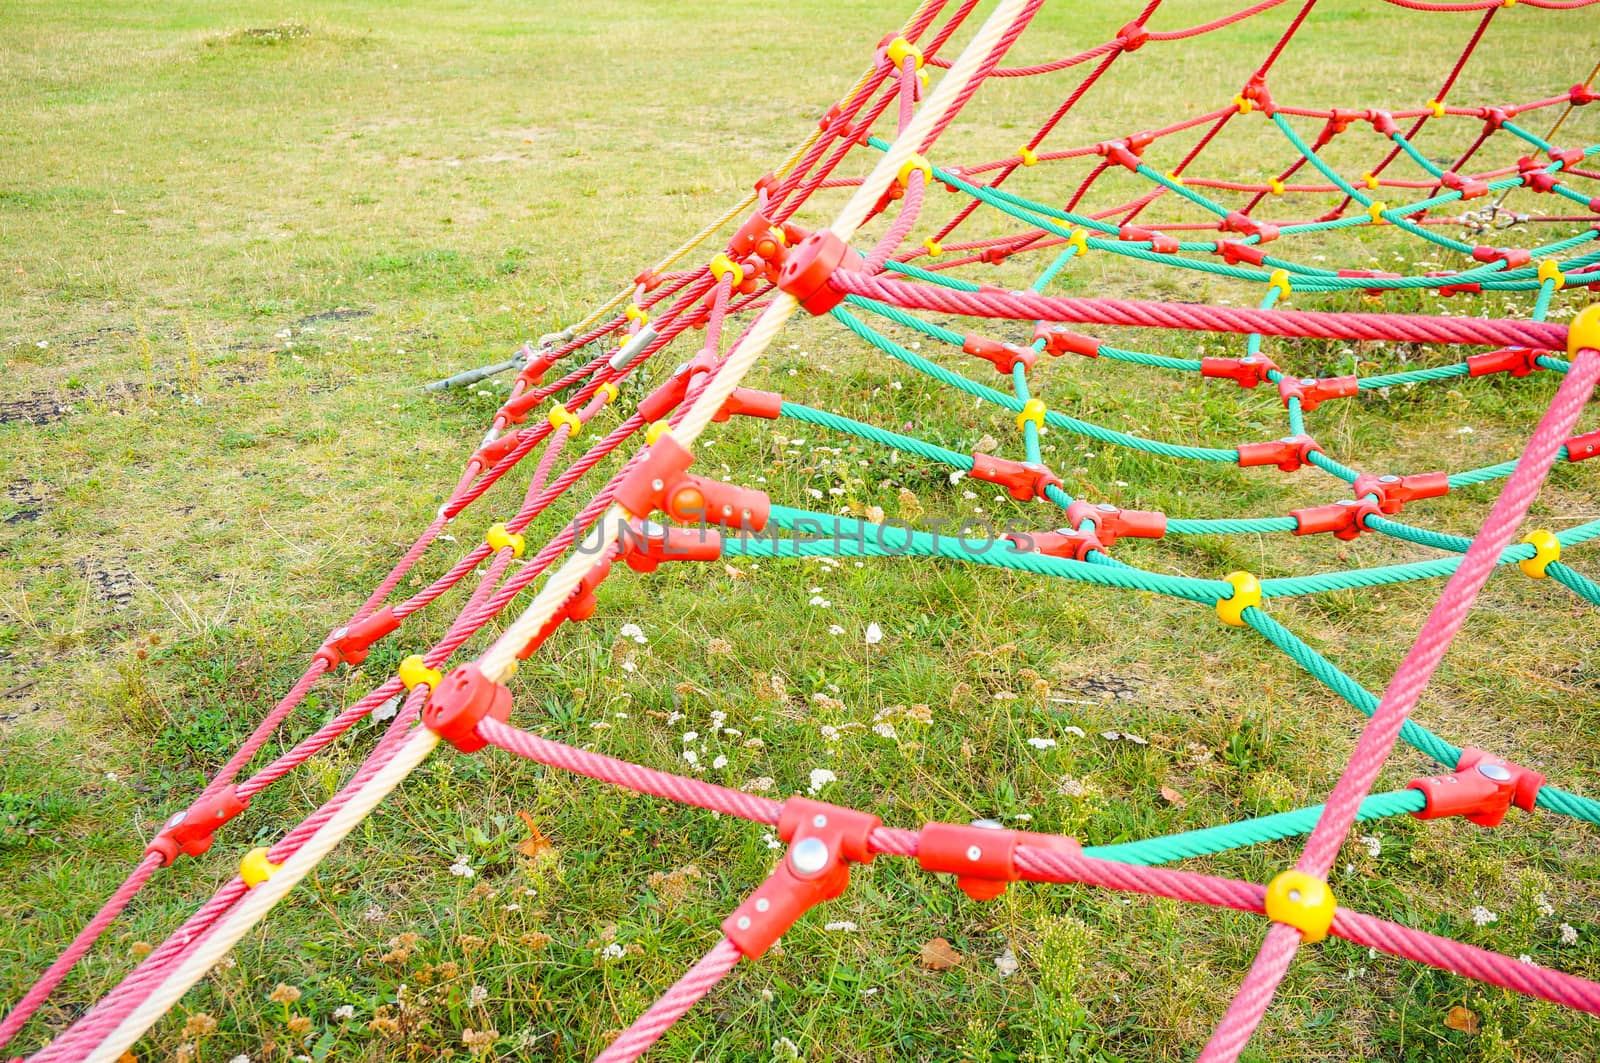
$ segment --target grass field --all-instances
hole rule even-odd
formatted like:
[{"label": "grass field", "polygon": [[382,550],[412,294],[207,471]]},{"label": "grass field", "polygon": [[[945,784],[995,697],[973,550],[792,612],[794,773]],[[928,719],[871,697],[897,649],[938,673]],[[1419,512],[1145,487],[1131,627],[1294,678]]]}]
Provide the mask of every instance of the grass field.
[{"label": "grass field", "polygon": [[[0,1001],[14,1001],[356,605],[438,506],[504,394],[504,381],[438,397],[419,386],[576,319],[776,165],[853,80],[910,6],[809,1],[779,5],[638,3],[9,4],[0,9],[0,482],[0,969]],[[686,731],[714,734],[713,713],[741,734],[703,739],[708,780],[796,793],[819,767],[837,774],[821,796],[903,825],[991,816],[1103,845],[1319,803],[1337,777],[1363,718],[1259,639],[1173,600],[920,561],[805,561],[690,567],[607,581],[595,620],[563,630],[516,678],[519,724],[654,767],[681,768]],[[716,939],[716,924],[768,871],[763,831],[494,756],[441,752],[139,1045],[144,1060],[588,1059]],[[1070,887],[1022,887],[980,906],[901,860],[859,869],[849,894],[795,927],[779,953],[742,967],[664,1039],[651,1059],[1170,1060],[1198,1052],[1260,942],[1260,919]],[[1600,977],[1600,846],[1592,827],[1516,812],[1500,830],[1399,818],[1356,831],[1333,882],[1349,906],[1592,978]],[[1301,954],[1247,1060],[1596,1060],[1597,1020],[1334,942]],[[1592,607],[1512,572],[1497,576],[1417,712],[1437,733],[1535,767],[1575,793],[1600,794],[1600,630]],[[1310,418],[1326,450],[1371,471],[1473,468],[1513,457],[1556,385],[1550,373],[1427,386],[1324,407]],[[32,1051],[110,987],[256,846],[275,838],[347,778],[379,731],[365,724],[234,822],[211,854],[166,869],[12,1046]],[[1310,106],[1412,106],[1430,97],[1478,19],[1328,0],[1285,55],[1273,90]],[[814,432],[738,420],[718,429],[706,463],[789,504],[864,508],[1016,516],[929,466]],[[801,321],[786,331],[749,383],[970,452],[986,434],[1019,452],[1010,425],[853,343],[833,323]],[[1056,134],[1064,147],[1156,125],[1227,101],[1291,16],[1289,5],[1211,36],[1130,55]],[[1068,359],[1039,367],[1034,391],[1084,420],[1218,446],[1280,434],[1276,399],[1161,374]],[[1271,514],[1336,497],[1327,478],[1185,466],[1055,436],[1045,450],[1074,495],[1193,517]],[[1381,690],[1439,589],[1434,582],[1274,603],[1273,615],[1372,689]],[[1496,104],[1563,92],[1594,64],[1585,18],[1517,7],[1499,15],[1451,98]],[[1119,544],[1118,557],[1166,572],[1291,574],[1431,556],[1388,540],[1274,536]],[[999,82],[977,96],[934,162],[1011,153],[1075,83],[1067,76]],[[357,669],[323,679],[283,737],[307,735],[444,628],[432,610]],[[1111,37],[1133,8],[1081,1],[1047,6],[1007,64],[1053,59]],[[1099,257],[1051,290],[1246,303],[1255,295]],[[1268,341],[1271,352],[1309,372],[1382,371],[1462,352]],[[1533,515],[1554,529],[1600,516],[1596,469],[1558,466]],[[1211,147],[1205,173],[1262,180],[1290,150],[1255,124]],[[1327,262],[1421,270],[1427,254],[1383,231],[1327,239]],[[521,495],[512,478],[465,517],[402,592],[434,576]],[[1284,841],[1184,865],[1264,882],[1298,850]],[[1419,523],[1469,535],[1493,498],[1493,484],[1429,502]],[[1388,307],[1525,313],[1531,299],[1406,297]],[[1164,7],[1153,26],[1188,26],[1232,8],[1210,0]],[[1378,784],[1389,790],[1436,766],[1403,748]],[[941,935],[964,959],[946,971],[921,965],[918,950]],[[1067,179],[1043,166],[1013,187],[1047,200]],[[1592,107],[1568,119],[1563,144],[1600,142]],[[1330,154],[1355,174],[1378,152],[1370,136]],[[1421,146],[1446,160],[1477,131],[1471,122]],[[1143,333],[1127,346],[1193,357],[1184,339]],[[1011,261],[995,283],[1022,285],[1045,263]],[[844,194],[821,194],[801,221],[824,223]],[[1504,241],[1535,244],[1556,226],[1518,226]],[[1555,320],[1593,295],[1559,294]],[[1471,1031],[1445,1025],[1455,1006],[1472,1012]],[[552,848],[528,857],[531,824]]]}]

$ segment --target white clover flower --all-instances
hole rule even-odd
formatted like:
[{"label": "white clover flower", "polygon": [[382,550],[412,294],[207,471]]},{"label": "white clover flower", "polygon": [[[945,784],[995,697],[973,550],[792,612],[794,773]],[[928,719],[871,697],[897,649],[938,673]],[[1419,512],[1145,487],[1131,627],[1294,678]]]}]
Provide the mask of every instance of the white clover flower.
[{"label": "white clover flower", "polygon": [[1574,945],[1578,943],[1579,937],[1577,929],[1566,922],[1559,925],[1560,941],[1562,945]]},{"label": "white clover flower", "polygon": [[870,622],[865,632],[864,641],[869,645],[874,645],[882,642],[883,636],[882,628],[875,622]]},{"label": "white clover flower", "polygon": [[1027,739],[1027,743],[1035,749],[1042,750],[1053,748],[1057,746],[1057,742],[1054,738],[1036,737],[1031,737]]},{"label": "white clover flower", "polygon": [[623,638],[631,638],[635,643],[642,644],[647,643],[648,639],[643,632],[641,627],[636,623],[628,623],[623,625],[619,632],[619,636]]},{"label": "white clover flower", "polygon": [[1469,915],[1476,926],[1482,927],[1497,922],[1498,918],[1497,914],[1481,905],[1477,905],[1470,910]]},{"label": "white clover flower", "polygon": [[811,769],[809,776],[808,792],[814,795],[819,792],[827,785],[837,781],[837,776],[833,771],[823,768]]},{"label": "white clover flower", "polygon": [[474,877],[476,873],[472,867],[468,864],[465,857],[458,857],[456,861],[449,867],[449,871],[453,876],[469,879]]},{"label": "white clover flower", "polygon": [[600,953],[602,958],[609,961],[623,958],[626,954],[623,945],[613,942],[604,947]]},{"label": "white clover flower", "polygon": [[[345,1004],[334,1010],[332,1016],[335,1020],[342,1021],[347,1021],[354,1017],[354,1006],[349,1004]],[[247,1057],[240,1056],[235,1058],[235,1063],[240,1059],[247,1059]]]}]

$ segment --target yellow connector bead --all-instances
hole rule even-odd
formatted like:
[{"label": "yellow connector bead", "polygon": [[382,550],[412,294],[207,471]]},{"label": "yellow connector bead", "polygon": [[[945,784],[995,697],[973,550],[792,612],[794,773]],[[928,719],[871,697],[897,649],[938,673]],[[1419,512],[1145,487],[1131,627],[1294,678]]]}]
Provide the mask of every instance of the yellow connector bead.
[{"label": "yellow connector bead", "polygon": [[1372,172],[1368,172],[1363,175],[1362,181],[1369,190],[1376,190],[1380,185],[1379,179]]},{"label": "yellow connector bead", "polygon": [[583,426],[582,421],[562,404],[555,404],[548,413],[547,420],[553,428],[559,428],[564,425],[570,427],[570,437],[575,438],[581,433]]},{"label": "yellow connector bead", "polygon": [[1240,114],[1248,114],[1252,112],[1254,108],[1254,104],[1252,100],[1246,98],[1241,95],[1236,95],[1233,101]]},{"label": "yellow connector bead", "polygon": [[725,274],[732,274],[732,287],[737,288],[742,284],[744,275],[742,267],[731,259],[724,253],[720,253],[711,260],[709,267],[711,273],[718,281],[722,280]]},{"label": "yellow connector bead", "polygon": [[442,679],[442,674],[439,670],[428,667],[423,656],[419,654],[412,654],[403,659],[397,670],[397,675],[408,691],[420,684],[424,683],[432,690],[437,689]]},{"label": "yellow connector bead", "polygon": [[1285,186],[1283,181],[1279,178],[1275,176],[1268,179],[1268,185],[1269,191],[1272,195],[1279,196],[1285,194]]},{"label": "yellow connector bead", "polygon": [[1080,257],[1086,255],[1089,249],[1087,243],[1087,235],[1083,229],[1077,229],[1073,230],[1068,240],[1068,244],[1075,248],[1075,257]]},{"label": "yellow connector bead", "polygon": [[669,435],[671,431],[671,423],[666,420],[658,420],[649,425],[646,431],[646,443],[652,445],[664,436]]},{"label": "yellow connector bead", "polygon": [[930,257],[937,258],[941,256],[943,252],[942,245],[931,237],[924,239],[924,245]]},{"label": "yellow connector bead", "polygon": [[1217,600],[1216,610],[1219,617],[1223,622],[1232,626],[1247,626],[1242,616],[1244,608],[1259,607],[1262,600],[1261,585],[1256,576],[1246,571],[1235,571],[1225,576],[1224,581],[1232,585],[1233,591],[1231,597]]},{"label": "yellow connector bead", "polygon": [[625,308],[624,315],[627,320],[638,323],[642,327],[648,324],[649,320],[649,314],[636,304],[630,304]]},{"label": "yellow connector bead", "polygon": [[1561,543],[1554,534],[1544,528],[1528,533],[1521,541],[1534,546],[1536,550],[1534,557],[1518,560],[1518,566],[1525,575],[1535,579],[1547,578],[1548,565],[1559,560],[1561,555]]},{"label": "yellow connector bead", "polygon": [[512,551],[514,558],[520,559],[525,551],[526,542],[524,535],[509,532],[505,524],[497,523],[488,528],[485,538],[486,543],[497,553],[502,549],[509,547]]},{"label": "yellow connector bead", "polygon": [[1277,289],[1280,294],[1280,299],[1289,296],[1292,291],[1290,276],[1285,268],[1274,269],[1269,278],[1269,290]]},{"label": "yellow connector bead", "polygon": [[1600,304],[1593,304],[1580,311],[1569,324],[1567,349],[1569,358],[1576,359],[1579,351],[1585,348],[1600,351]]},{"label": "yellow connector bead", "polygon": [[605,396],[605,401],[608,405],[617,399],[619,392],[617,385],[613,382],[608,381],[600,384],[596,390],[596,393]]},{"label": "yellow connector bead", "polygon": [[1548,281],[1553,282],[1554,290],[1561,290],[1565,284],[1565,277],[1556,260],[1552,259],[1541,260],[1538,270],[1537,278],[1541,286]]},{"label": "yellow connector bead", "polygon": [[1016,416],[1016,423],[1019,431],[1024,429],[1025,424],[1031,421],[1040,429],[1045,428],[1047,409],[1045,404],[1041,399],[1031,398],[1025,402],[1023,409]]},{"label": "yellow connector bead", "polygon": [[904,59],[909,55],[915,58],[915,68],[919,70],[924,66],[924,56],[920,49],[911,44],[904,37],[896,37],[886,47],[885,52],[886,56],[897,69],[902,68]]},{"label": "yellow connector bead", "polygon": [[1175,171],[1168,171],[1165,176],[1169,182],[1178,187],[1183,187],[1184,183],[1182,176]]},{"label": "yellow connector bead", "polygon": [[1307,873],[1291,869],[1280,873],[1267,886],[1265,897],[1265,914],[1274,921],[1288,925],[1300,931],[1303,943],[1312,944],[1322,941],[1327,937],[1336,913],[1337,904],[1333,894],[1326,882]]},{"label": "yellow connector bead", "polygon": [[901,167],[896,178],[897,182],[903,187],[908,186],[911,171],[919,170],[923,173],[925,187],[932,183],[932,174],[931,167],[923,155],[913,153]]},{"label": "yellow connector bead", "polygon": [[1430,99],[1425,106],[1434,118],[1444,118],[1445,110],[1443,103],[1436,99]]},{"label": "yellow connector bead", "polygon": [[1038,155],[1035,149],[1024,146],[1019,149],[1018,155],[1023,166],[1028,167],[1036,165],[1038,161]]},{"label": "yellow connector bead", "polygon": [[1382,216],[1383,212],[1387,209],[1387,205],[1382,201],[1375,201],[1367,207],[1369,215],[1373,222],[1380,225],[1385,223],[1386,219]]},{"label": "yellow connector bead", "polygon": [[241,859],[239,867],[239,875],[249,888],[253,888],[271,877],[282,866],[271,862],[267,859],[269,851],[268,847],[258,847],[248,851]]}]

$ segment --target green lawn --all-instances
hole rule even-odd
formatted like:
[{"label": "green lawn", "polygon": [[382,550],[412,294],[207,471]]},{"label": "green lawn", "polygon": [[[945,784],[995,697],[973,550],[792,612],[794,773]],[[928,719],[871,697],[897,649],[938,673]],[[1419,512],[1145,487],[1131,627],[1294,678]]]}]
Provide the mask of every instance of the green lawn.
[{"label": "green lawn", "polygon": [[[504,395],[505,381],[439,396],[419,387],[574,320],[749,189],[850,85],[910,5],[671,3],[570,4],[38,4],[0,7],[0,576],[0,944],[0,1001],[14,1002],[362,598],[432,516]],[[892,559],[686,565],[608,579],[594,620],[563,629],[514,681],[522,727],[654,767],[683,769],[684,732],[700,732],[707,780],[798,793],[820,767],[838,776],[820,795],[904,827],[989,816],[1106,845],[1317,804],[1332,789],[1363,718],[1260,639],[1189,603],[987,569]],[[138,1047],[141,1060],[437,1059],[469,1053],[462,1030],[494,1029],[490,1058],[588,1059],[717,939],[717,923],[765,876],[773,856],[762,830],[487,753],[468,757],[437,753]],[[1192,1059],[1231,998],[1265,926],[1253,917],[1073,887],[1024,886],[981,906],[903,860],[859,868],[847,895],[803,921],[768,958],[742,966],[659,1044],[654,1059],[800,1059],[1151,1060]],[[1592,826],[1516,811],[1499,830],[1404,817],[1357,829],[1332,880],[1343,904],[1590,978],[1600,978],[1600,846]],[[1333,942],[1301,953],[1247,1060],[1593,1060],[1597,1020]],[[1510,571],[1495,577],[1416,715],[1450,741],[1493,749],[1579,794],[1600,795],[1600,630],[1592,606]],[[943,468],[792,423],[734,420],[706,437],[701,465],[799,507],[1022,518],[1024,509],[950,482]],[[1513,457],[1557,383],[1549,373],[1425,385],[1328,405],[1309,418],[1328,453],[1370,471],[1474,468]],[[1271,82],[1281,103],[1408,108],[1430,98],[1481,17],[1330,0],[1315,10]],[[380,731],[369,723],[257,801],[206,856],[165,869],[11,1048],[32,1051],[106,990],[236,868],[241,852],[274,839],[348,779]],[[1013,420],[906,371],[827,321],[795,320],[747,382],[969,453],[986,434],[1020,457]],[[1215,447],[1282,434],[1277,398],[1167,372],[1071,359],[1042,362],[1030,383],[1056,409],[1111,427]],[[1226,103],[1292,16],[1292,3],[1217,33],[1128,55],[1047,143],[1066,147],[1159,125]],[[1177,464],[1052,433],[1044,452],[1074,495],[1191,518],[1273,514],[1339,497],[1327,477]],[[1516,7],[1498,15],[1450,99],[1492,105],[1562,93],[1593,66],[1591,16]],[[1273,602],[1272,616],[1379,692],[1442,585],[1434,582]],[[1277,535],[1118,543],[1117,557],[1164,573],[1293,575],[1435,556],[1370,534],[1352,543]],[[1070,73],[990,83],[938,146],[938,166],[1009,155],[1077,82]],[[269,752],[309,733],[444,631],[460,592],[318,687]],[[1062,276],[1053,292],[1254,303],[1257,290],[1096,255]],[[1109,38],[1135,8],[1083,1],[1047,6],[1006,64],[1043,63]],[[1267,340],[1268,353],[1305,372],[1381,372],[1460,360],[1463,351]],[[1388,229],[1295,242],[1298,258],[1418,272],[1448,263]],[[1189,174],[1264,180],[1292,150],[1261,121],[1236,123]],[[1557,467],[1533,514],[1557,529],[1598,517],[1599,463]],[[400,592],[430,581],[522,497],[514,475],[460,519]],[[1495,495],[1491,483],[1407,510],[1425,527],[1471,535]],[[1299,850],[1288,840],[1181,865],[1264,883]],[[1527,315],[1532,297],[1389,297],[1388,308]],[[1125,346],[1175,356],[1240,353],[1236,339],[1123,332]],[[1007,187],[1059,203],[1082,168],[1039,166]],[[1233,9],[1210,0],[1163,7],[1152,26],[1182,28]],[[1380,151],[1371,134],[1334,143],[1329,161],[1358,175]],[[534,528],[543,542],[602,481],[608,462]],[[1419,144],[1444,165],[1477,131],[1458,121]],[[624,413],[697,342],[691,337],[623,393]],[[1562,146],[1600,142],[1600,108],[1567,118]],[[1037,256],[970,276],[1021,287],[1046,263]],[[942,935],[965,960],[943,972],[919,964],[919,949]],[[1378,790],[1437,769],[1401,748]],[[1575,227],[1525,224],[1491,240],[1531,246]],[[818,194],[799,220],[825,224],[846,193]],[[553,843],[545,858],[524,856],[530,822]],[[1295,297],[1296,307],[1362,307],[1359,299]],[[1457,1004],[1476,1016],[1472,1033],[1443,1023]],[[1559,292],[1554,321],[1594,295]],[[1483,165],[1510,165],[1520,151],[1501,144]],[[983,215],[974,236],[1016,227]]]}]

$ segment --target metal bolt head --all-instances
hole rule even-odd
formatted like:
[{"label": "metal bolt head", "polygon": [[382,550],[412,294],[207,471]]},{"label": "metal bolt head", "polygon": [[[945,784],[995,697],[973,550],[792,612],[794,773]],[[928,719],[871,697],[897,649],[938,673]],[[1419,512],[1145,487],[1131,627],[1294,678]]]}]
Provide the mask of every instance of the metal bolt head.
[{"label": "metal bolt head", "polygon": [[1393,474],[1386,474],[1379,477],[1379,482],[1384,483],[1395,483],[1399,482],[1401,478],[1397,475]]},{"label": "metal bolt head", "polygon": [[1302,378],[1301,384],[1307,386],[1315,385],[1317,382],[1316,378],[1306,377],[1308,378]]},{"label": "metal bolt head", "polygon": [[751,922],[750,918],[747,916],[741,916],[736,923],[739,929],[744,930],[749,929]]},{"label": "metal bolt head", "polygon": [[813,875],[823,870],[832,859],[827,845],[821,839],[809,837],[800,840],[790,849],[789,858],[794,870],[803,875]]},{"label": "metal bolt head", "polygon": [[828,821],[826,815],[818,812],[813,818],[813,825],[818,828],[822,828],[826,826]]},{"label": "metal bolt head", "polygon": [[1097,510],[1104,512],[1111,512],[1117,508],[1109,503],[1101,503],[1096,506]]},{"label": "metal bolt head", "polygon": [[1483,762],[1476,765],[1477,771],[1485,777],[1497,782],[1505,782],[1511,779],[1511,773],[1504,765],[1491,762]]},{"label": "metal bolt head", "polygon": [[982,855],[982,851],[980,847],[976,845],[972,845],[967,849],[966,854],[968,860],[974,862],[980,861]]},{"label": "metal bolt head", "polygon": [[770,901],[766,898],[758,898],[755,904],[756,910],[764,913],[770,909]]}]

